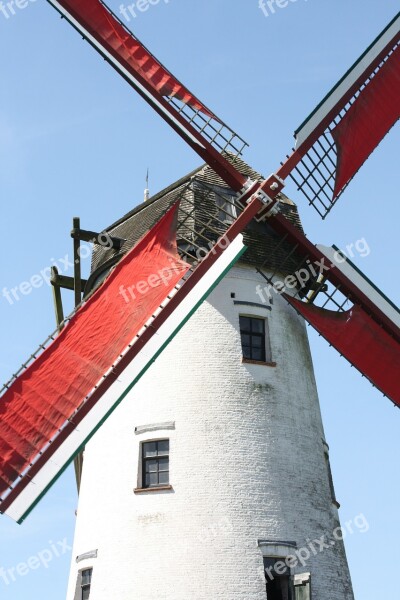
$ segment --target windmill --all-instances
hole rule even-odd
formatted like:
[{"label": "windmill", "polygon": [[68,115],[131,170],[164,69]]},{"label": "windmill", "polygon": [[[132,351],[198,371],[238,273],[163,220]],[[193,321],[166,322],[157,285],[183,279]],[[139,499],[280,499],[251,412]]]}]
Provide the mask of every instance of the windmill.
[{"label": "windmill", "polygon": [[[129,375],[131,381],[140,375],[224,273],[241,255],[244,249],[240,234],[250,221],[267,222],[280,238],[274,251],[294,272],[308,271],[307,279],[295,295],[285,294],[285,299],[313,324],[325,337],[380,389],[395,402],[399,402],[395,376],[398,357],[398,315],[396,310],[337,250],[311,244],[279,209],[284,180],[291,175],[310,202],[323,214],[330,210],[355,172],[398,117],[396,102],[386,107],[383,129],[376,128],[367,140],[356,137],[365,132],[360,97],[371,106],[381,102],[385,79],[395,83],[394,74],[398,68],[398,17],[394,20],[322,105],[297,132],[298,146],[291,156],[272,176],[261,182],[247,177],[236,167],[235,156],[242,150],[243,141],[164,69],[101,3],[51,2],[172,126],[237,195],[234,202],[238,214],[212,246],[200,262],[175,261],[166,303],[156,294],[161,291],[155,287],[151,321],[139,334],[140,346],[128,343],[122,348],[119,363],[100,365],[90,388],[87,401],[82,404],[82,394],[72,413],[64,416],[64,423],[47,423],[41,438],[42,447],[30,447],[24,434],[24,447],[8,448],[3,480],[7,484],[1,510],[21,520],[68,459],[82,445],[115,404],[115,389],[107,396],[106,391],[120,383],[124,369],[138,363]],[[75,323],[83,312],[88,313],[100,298],[99,294],[84,304],[83,309],[50,347],[53,359],[64,338],[72,336]],[[121,285],[127,276],[121,272],[133,264],[124,258],[104,285]],[[359,148],[346,157],[346,145],[343,141],[343,130],[352,126]],[[13,394],[38,367],[37,360],[10,387],[6,394]],[[171,229],[174,216],[172,209],[159,225],[161,237]],[[374,359],[366,361],[364,344],[375,349]],[[339,314],[328,313],[318,307],[336,306]],[[276,286],[276,275],[271,273],[265,286]],[[162,326],[164,330],[153,347],[148,346]],[[46,350],[38,359],[46,370]],[[337,170],[336,148],[340,148],[341,162]],[[347,344],[350,335],[358,338],[358,344]],[[102,403],[102,410],[94,417],[94,409]],[[354,303],[354,309],[347,310],[347,301]],[[187,301],[180,314],[185,297]],[[126,391],[121,389],[118,398]],[[276,270],[282,272],[282,264]],[[170,317],[175,319],[171,327]]]}]

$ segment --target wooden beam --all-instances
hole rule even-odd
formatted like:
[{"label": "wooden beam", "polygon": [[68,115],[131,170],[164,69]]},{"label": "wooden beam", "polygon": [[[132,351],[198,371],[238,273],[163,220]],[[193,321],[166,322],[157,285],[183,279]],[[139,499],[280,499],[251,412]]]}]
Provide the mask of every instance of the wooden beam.
[{"label": "wooden beam", "polygon": [[[75,308],[81,303],[82,297],[81,269],[80,246],[80,240],[74,237],[73,246],[74,274],[74,284],[75,304]],[[80,229],[80,219],[77,217],[73,217],[73,226],[74,230]]]},{"label": "wooden beam", "polygon": [[56,280],[59,276],[57,267],[53,266],[51,268],[51,278],[53,298],[57,327],[60,333],[63,327],[64,316],[62,303],[61,290],[59,286],[53,284],[53,279]]},{"label": "wooden beam", "polygon": [[111,236],[106,232],[100,232],[100,233],[88,230],[83,230],[74,226],[71,232],[71,236],[74,240],[78,240],[88,242],[106,247],[112,247],[113,249],[120,250],[127,239]]},{"label": "wooden beam", "polygon": [[[72,291],[74,290],[74,283],[75,279],[72,277],[60,275],[58,273],[51,277],[51,285],[55,287],[66,289]],[[87,281],[86,279],[81,279],[81,287],[83,290],[86,285]]]}]

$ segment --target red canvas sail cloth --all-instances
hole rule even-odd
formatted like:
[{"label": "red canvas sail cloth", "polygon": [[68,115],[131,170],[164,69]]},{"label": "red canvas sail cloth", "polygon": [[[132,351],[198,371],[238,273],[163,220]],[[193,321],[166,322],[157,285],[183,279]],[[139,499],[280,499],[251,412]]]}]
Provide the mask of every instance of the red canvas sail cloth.
[{"label": "red canvas sail cloth", "polygon": [[176,245],[176,223],[178,206],[176,204],[121,261],[99,289],[80,309],[50,346],[25,370],[0,399],[0,493],[4,492],[17,478],[70,417],[139,331],[187,271],[189,266],[179,258]]},{"label": "red canvas sail cloth", "polygon": [[334,312],[305,303],[285,295],[286,300],[334,347],[378,388],[400,407],[400,346],[394,339],[364,312],[362,308],[355,305],[347,312]]},{"label": "red canvas sail cloth", "polygon": [[400,46],[398,46],[378,72],[360,94],[344,117],[333,130],[332,135],[337,145],[338,158],[334,194],[334,199],[338,196],[344,187],[352,178],[400,117]]},{"label": "red canvas sail cloth", "polygon": [[199,100],[178,81],[157,60],[118,20],[99,0],[58,0],[58,4],[66,10],[111,54],[133,75],[139,73],[153,89],[163,96],[174,97],[209,116],[216,117],[208,111]]}]

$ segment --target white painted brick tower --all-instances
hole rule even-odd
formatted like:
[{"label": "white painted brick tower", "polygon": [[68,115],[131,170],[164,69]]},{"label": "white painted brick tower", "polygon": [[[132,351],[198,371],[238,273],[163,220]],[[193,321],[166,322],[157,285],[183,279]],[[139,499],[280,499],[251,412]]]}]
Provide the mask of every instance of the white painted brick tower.
[{"label": "white painted brick tower", "polygon": [[[281,297],[274,293],[272,302],[262,302],[256,288],[267,284],[247,256],[229,272],[95,436],[85,449],[73,557],[67,600],[266,600],[353,600],[353,594],[343,543],[332,535],[340,523],[331,481],[328,456],[305,324]],[[165,209],[166,200],[181,192],[182,180],[117,223],[111,231],[134,242]],[[95,255],[93,279],[115,259]],[[195,176],[210,187],[219,187],[205,168]],[[322,549],[314,541],[323,537],[330,547]],[[286,209],[296,212],[290,201]]]}]

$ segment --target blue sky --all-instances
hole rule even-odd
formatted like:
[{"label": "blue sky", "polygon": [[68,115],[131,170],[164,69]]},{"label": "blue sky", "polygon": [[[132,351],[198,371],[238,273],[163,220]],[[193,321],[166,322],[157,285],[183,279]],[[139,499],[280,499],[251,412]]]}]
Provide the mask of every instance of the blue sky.
[{"label": "blue sky", "polygon": [[[148,166],[152,194],[199,165],[198,158],[43,0],[27,1],[27,6],[7,16],[0,11],[1,88],[0,103],[0,189],[2,254],[0,288],[17,286],[72,251],[70,232],[73,216],[80,216],[83,228],[101,229],[141,201]],[[296,0],[266,17],[258,7],[258,0],[162,0],[126,23],[179,78],[251,144],[244,158],[267,176],[292,147],[292,132],[399,9],[397,0]],[[391,558],[397,555],[399,528],[399,411],[310,330],[312,349],[324,420],[342,521],[364,514],[370,526],[368,533],[348,535],[346,545],[357,599],[376,600],[375,563],[381,597],[393,597],[393,577],[382,577],[382,572],[393,573]],[[354,256],[353,260],[395,303],[399,295],[398,245],[399,129],[397,125],[378,149],[324,223],[289,185],[286,191],[299,205],[305,229],[314,242],[345,246],[365,238],[370,251],[367,257]],[[3,516],[0,520],[0,567],[9,569],[33,557],[53,556],[50,561],[7,583],[0,577],[0,597],[5,600],[50,598],[60,600],[65,598],[77,499],[72,472],[69,468],[22,527]],[[11,304],[0,295],[0,319],[3,342],[0,349],[0,379],[5,381],[55,326],[50,288],[44,285]],[[110,7],[118,13],[121,0],[109,0]],[[73,299],[65,294],[65,304],[71,308]]]}]

